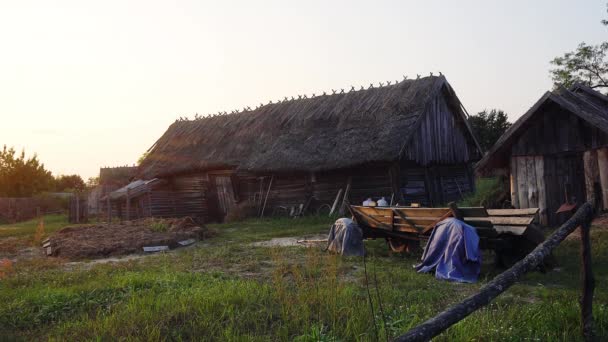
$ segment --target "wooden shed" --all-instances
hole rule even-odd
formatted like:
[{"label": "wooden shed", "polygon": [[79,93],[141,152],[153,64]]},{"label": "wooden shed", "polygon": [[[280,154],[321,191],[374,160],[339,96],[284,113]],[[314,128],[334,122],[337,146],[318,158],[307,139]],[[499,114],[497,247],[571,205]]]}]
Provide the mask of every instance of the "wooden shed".
[{"label": "wooden shed", "polygon": [[497,142],[477,165],[476,170],[482,174],[495,173],[509,174],[511,186],[511,201],[513,206],[517,208],[539,207],[542,224],[557,225],[566,218],[566,214],[559,215],[555,213],[565,201],[582,203],[594,193],[601,198],[603,189],[604,208],[608,208],[608,97],[583,85],[576,85],[570,89],[560,88],[546,93],[520,118],[510,128]]},{"label": "wooden shed", "polygon": [[211,221],[220,220],[235,204],[247,201],[268,213],[275,211],[292,211],[295,207],[310,212],[331,206],[340,190],[351,203],[359,203],[368,197],[393,199],[393,203],[405,204],[419,202],[425,205],[437,205],[459,199],[474,188],[472,162],[481,159],[480,148],[467,122],[466,114],[454,91],[443,76],[397,82],[367,89],[334,91],[330,94],[292,97],[232,114],[206,116],[195,120],[177,120],[152,147],[139,169],[139,177],[145,179],[158,178],[166,180],[176,194],[186,190],[179,184],[188,183],[197,196],[175,201],[196,201],[203,204],[202,213]]}]

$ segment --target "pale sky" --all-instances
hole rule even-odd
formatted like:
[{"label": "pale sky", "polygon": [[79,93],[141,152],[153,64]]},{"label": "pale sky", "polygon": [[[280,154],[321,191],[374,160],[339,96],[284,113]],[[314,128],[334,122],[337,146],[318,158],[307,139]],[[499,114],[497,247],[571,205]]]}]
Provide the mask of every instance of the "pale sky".
[{"label": "pale sky", "polygon": [[605,1],[301,1],[50,1],[0,1],[0,142],[36,154],[54,174],[79,174],[85,179],[98,174],[99,167],[132,164],[155,142],[176,118],[236,109],[300,94],[308,94],[374,83],[442,72],[454,88],[470,114],[487,108],[505,109],[512,121],[523,114],[552,84],[548,72],[552,58],[574,49],[582,41],[595,44],[607,39],[607,28],[600,24],[600,19],[607,18]]}]

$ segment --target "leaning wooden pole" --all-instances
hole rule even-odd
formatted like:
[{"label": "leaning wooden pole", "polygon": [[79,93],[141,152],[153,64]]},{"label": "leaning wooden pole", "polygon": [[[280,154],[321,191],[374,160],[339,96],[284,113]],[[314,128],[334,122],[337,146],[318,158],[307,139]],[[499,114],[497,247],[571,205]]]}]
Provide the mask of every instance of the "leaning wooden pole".
[{"label": "leaning wooden pole", "polygon": [[427,341],[443,332],[448,328],[466,317],[478,309],[488,304],[511,286],[524,274],[534,269],[541,264],[546,257],[571,233],[579,226],[589,225],[593,217],[593,206],[589,203],[584,203],[574,215],[555,232],[523,259],[510,268],[499,275],[487,284],[481,288],[479,292],[467,298],[407,332],[407,333],[396,338],[395,341]]},{"label": "leaning wooden pole", "polygon": [[581,235],[581,296],[580,300],[581,310],[581,328],[583,335],[585,341],[594,341],[593,325],[592,302],[595,285],[595,281],[591,265],[591,254],[590,231],[590,223],[585,223],[580,227]]},{"label": "leaning wooden pole", "polygon": [[272,175],[270,180],[268,188],[263,204],[260,215],[260,218],[262,218],[264,214],[264,210],[265,210],[268,198],[270,192],[274,177],[274,175]]}]

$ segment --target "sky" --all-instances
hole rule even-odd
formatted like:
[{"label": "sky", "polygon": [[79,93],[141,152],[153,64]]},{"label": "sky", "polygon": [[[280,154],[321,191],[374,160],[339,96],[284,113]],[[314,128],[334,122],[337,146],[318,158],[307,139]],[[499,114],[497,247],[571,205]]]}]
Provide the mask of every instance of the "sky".
[{"label": "sky", "polygon": [[552,86],[549,72],[551,59],[573,49],[581,42],[596,44],[606,39],[608,29],[599,22],[607,17],[605,0],[549,1],[247,1],[54,1],[0,0],[0,143],[37,155],[54,174],[79,174],[85,179],[98,175],[99,167],[131,165],[152,145],[177,118],[232,110],[289,97],[363,85],[443,72],[470,114],[494,107],[505,110],[514,121]]}]

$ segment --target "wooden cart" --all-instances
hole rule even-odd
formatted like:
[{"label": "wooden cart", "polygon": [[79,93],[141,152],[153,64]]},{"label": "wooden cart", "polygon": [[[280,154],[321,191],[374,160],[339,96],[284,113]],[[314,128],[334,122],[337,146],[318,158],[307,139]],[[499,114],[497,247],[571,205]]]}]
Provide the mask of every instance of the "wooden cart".
[{"label": "wooden cart", "polygon": [[482,207],[464,207],[458,208],[454,205],[448,208],[379,207],[352,206],[348,206],[354,219],[362,229],[365,238],[386,238],[391,249],[399,252],[415,248],[419,245],[420,240],[428,239],[432,230],[437,223],[448,217],[455,217],[474,227],[480,237],[480,248],[496,250],[497,262],[505,266],[509,266],[527,254],[544,240],[544,235],[536,225],[538,221],[538,208],[522,209],[486,209]]}]

